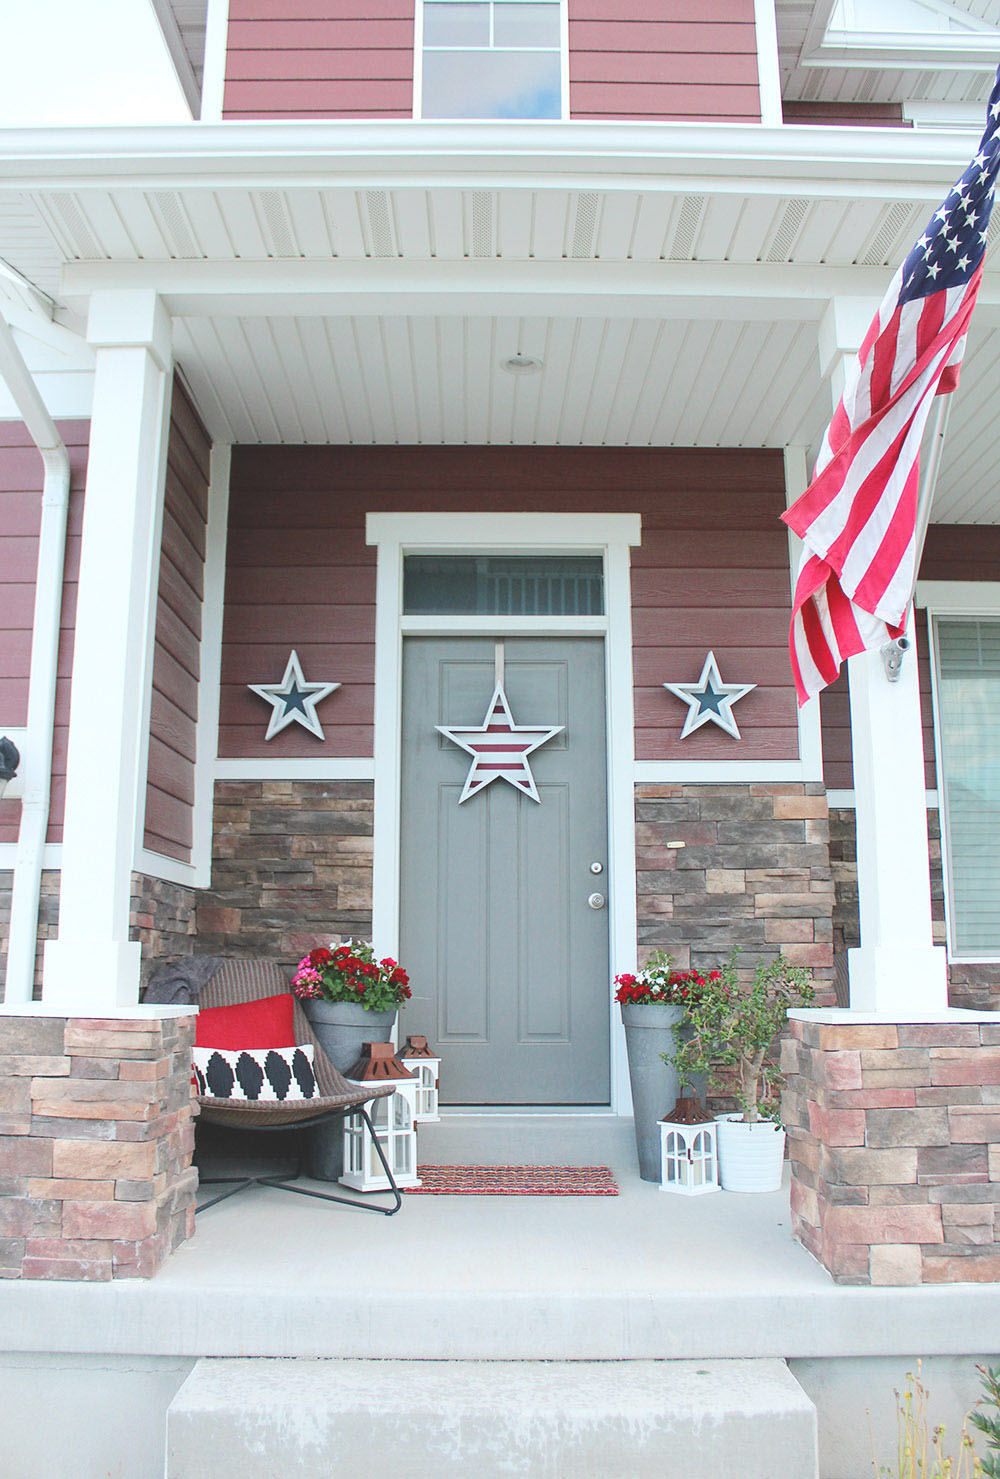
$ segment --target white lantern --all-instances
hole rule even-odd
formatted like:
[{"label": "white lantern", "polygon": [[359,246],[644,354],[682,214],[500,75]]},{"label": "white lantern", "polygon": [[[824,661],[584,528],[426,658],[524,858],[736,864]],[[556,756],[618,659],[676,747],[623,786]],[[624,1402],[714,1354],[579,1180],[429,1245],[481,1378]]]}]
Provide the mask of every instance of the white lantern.
[{"label": "white lantern", "polygon": [[414,1114],[419,1082],[398,1059],[391,1043],[364,1043],[362,1057],[344,1076],[350,1081],[366,1085],[374,1083],[393,1087],[394,1093],[369,1101],[367,1108],[375,1136],[359,1112],[346,1115],[344,1123],[344,1170],[340,1180],[343,1185],[361,1192],[389,1190],[389,1181],[376,1148],[377,1144],[390,1168],[397,1186],[403,1188],[421,1186],[417,1171],[416,1132]]},{"label": "white lantern", "polygon": [[415,1118],[418,1123],[431,1123],[440,1121],[439,1104],[439,1091],[440,1057],[433,1055],[428,1045],[426,1036],[412,1034],[397,1055],[399,1059],[418,1079]]},{"label": "white lantern", "polygon": [[697,1195],[719,1189],[717,1131],[714,1122],[682,1123],[666,1119],[660,1121],[661,1141],[661,1189],[685,1195]]}]

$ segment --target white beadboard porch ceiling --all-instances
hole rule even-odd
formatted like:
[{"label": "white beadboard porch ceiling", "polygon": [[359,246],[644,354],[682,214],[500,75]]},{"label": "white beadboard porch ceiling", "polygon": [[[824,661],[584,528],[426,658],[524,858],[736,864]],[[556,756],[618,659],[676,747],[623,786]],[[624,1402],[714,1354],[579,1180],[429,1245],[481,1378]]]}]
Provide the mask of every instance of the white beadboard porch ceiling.
[{"label": "white beadboard porch ceiling", "polygon": [[[94,287],[155,284],[175,317],[177,359],[215,436],[239,442],[454,443],[815,447],[831,408],[819,365],[816,323],[834,291],[877,297],[942,195],[940,183],[917,171],[907,185],[800,178],[789,190],[718,188],[710,178],[640,189],[488,188],[241,184],[64,180],[29,192],[0,187],[0,257],[64,308],[82,312]],[[938,521],[1000,522],[996,422],[991,393],[1000,363],[1000,283],[990,271],[951,424],[934,515]],[[500,363],[518,350],[544,361],[541,374],[514,377]]]},{"label": "white beadboard porch ceiling", "polygon": [[[856,103],[901,103],[927,101],[951,103],[981,103],[987,99],[999,59],[996,55],[984,54],[982,70],[929,69],[865,66],[802,66],[800,59],[808,35],[824,31],[833,0],[775,0],[782,98],[787,100]],[[1000,29],[1000,0],[950,0],[951,7],[986,25]]]}]

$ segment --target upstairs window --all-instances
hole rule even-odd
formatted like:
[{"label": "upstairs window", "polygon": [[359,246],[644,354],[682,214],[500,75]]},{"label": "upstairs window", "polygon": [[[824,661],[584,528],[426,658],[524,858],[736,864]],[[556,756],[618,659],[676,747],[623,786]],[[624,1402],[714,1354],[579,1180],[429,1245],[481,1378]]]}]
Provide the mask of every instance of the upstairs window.
[{"label": "upstairs window", "polygon": [[558,119],[562,117],[562,0],[423,0],[421,115],[424,119]]}]

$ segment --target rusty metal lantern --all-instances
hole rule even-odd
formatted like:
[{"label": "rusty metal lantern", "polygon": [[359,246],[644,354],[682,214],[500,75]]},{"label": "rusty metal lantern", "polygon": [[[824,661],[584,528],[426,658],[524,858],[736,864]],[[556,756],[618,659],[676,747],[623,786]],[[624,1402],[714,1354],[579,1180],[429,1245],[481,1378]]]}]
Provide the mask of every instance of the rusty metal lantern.
[{"label": "rusty metal lantern", "polygon": [[344,1171],[339,1180],[346,1186],[362,1192],[388,1189],[389,1183],[375,1147],[376,1138],[400,1188],[415,1187],[421,1184],[417,1172],[416,1130],[414,1115],[419,1081],[398,1058],[391,1043],[363,1043],[362,1057],[344,1074],[349,1081],[364,1084],[371,1083],[392,1084],[393,1094],[370,1101],[369,1113],[374,1130],[374,1138],[360,1113],[346,1115],[344,1125]]},{"label": "rusty metal lantern", "polygon": [[705,1111],[696,1098],[683,1096],[677,1099],[674,1109],[660,1121],[661,1141],[661,1189],[688,1196],[699,1195],[719,1189],[719,1174],[717,1130],[714,1120]]},{"label": "rusty metal lantern", "polygon": [[418,1082],[415,1116],[416,1123],[431,1123],[440,1121],[439,1104],[439,1078],[441,1058],[433,1054],[424,1035],[413,1034],[409,1036],[397,1056],[414,1075]]}]

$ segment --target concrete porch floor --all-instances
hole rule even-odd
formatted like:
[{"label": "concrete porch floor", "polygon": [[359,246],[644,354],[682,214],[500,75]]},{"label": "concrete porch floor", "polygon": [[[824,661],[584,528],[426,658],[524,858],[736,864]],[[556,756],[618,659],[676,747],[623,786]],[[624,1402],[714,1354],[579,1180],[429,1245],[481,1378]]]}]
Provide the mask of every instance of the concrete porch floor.
[{"label": "concrete porch floor", "polygon": [[[12,1399],[5,1438],[37,1464],[38,1392],[58,1390],[67,1452],[102,1411],[120,1429],[122,1393],[131,1391],[129,1441],[148,1455],[133,1471],[144,1479],[162,1474],[162,1414],[199,1357],[308,1357],[486,1361],[783,1359],[819,1409],[822,1479],[854,1479],[871,1468],[866,1410],[871,1410],[880,1453],[893,1451],[893,1391],[921,1357],[938,1419],[954,1434],[977,1392],[974,1364],[1000,1353],[1000,1288],[974,1284],[915,1289],[843,1288],[791,1239],[788,1195],[676,1197],[638,1179],[630,1121],[600,1115],[452,1115],[420,1130],[419,1159],[424,1163],[609,1164],[617,1177],[619,1197],[479,1198],[408,1196],[398,1216],[386,1219],[267,1188],[254,1188],[200,1215],[195,1234],[151,1281],[81,1284],[17,1280],[0,1284],[0,1374]],[[41,1479],[62,1479],[67,1470],[54,1460]]]},{"label": "concrete porch floor", "polygon": [[175,1356],[236,1355],[504,1359],[649,1359],[773,1356],[784,1358],[961,1355],[995,1350],[1000,1322],[1000,1287],[968,1284],[916,1289],[841,1288],[791,1237],[788,1192],[747,1197],[723,1192],[688,1200],[638,1178],[630,1120],[598,1115],[471,1115],[447,1113],[440,1124],[420,1128],[419,1160],[429,1163],[609,1164],[618,1180],[619,1197],[406,1197],[398,1216],[383,1218],[268,1188],[253,1188],[199,1215],[195,1238],[180,1248],[153,1280],[89,1285],[12,1281],[0,1287],[0,1314],[10,1350],[158,1354]]}]

